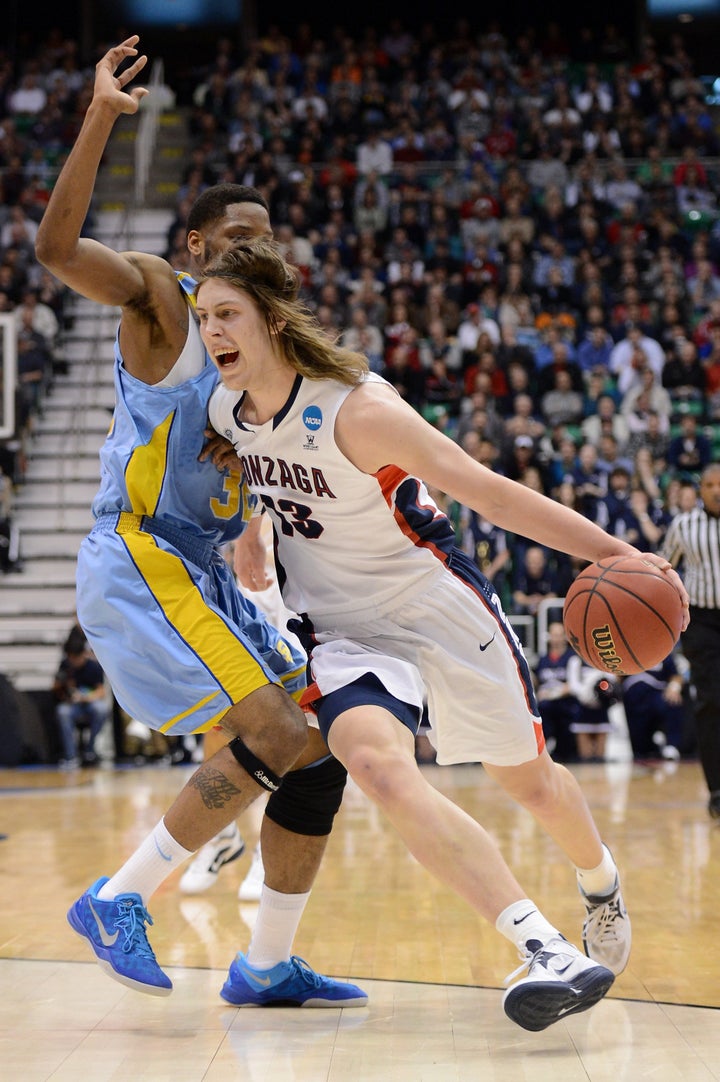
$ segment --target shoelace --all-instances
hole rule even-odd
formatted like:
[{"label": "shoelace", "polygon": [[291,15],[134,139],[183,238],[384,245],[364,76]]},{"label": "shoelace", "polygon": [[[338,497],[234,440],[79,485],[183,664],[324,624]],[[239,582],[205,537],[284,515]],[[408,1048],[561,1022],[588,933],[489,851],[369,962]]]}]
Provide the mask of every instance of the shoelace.
[{"label": "shoelace", "polygon": [[145,927],[146,923],[152,926],[153,920],[140,901],[127,902],[122,900],[118,904],[118,916],[114,924],[126,935],[121,949],[126,953],[131,953],[156,961],[155,956],[147,938]]},{"label": "shoelace", "polygon": [[293,967],[296,973],[305,983],[311,987],[317,988],[321,987],[322,979],[318,974],[314,972],[305,960],[297,956],[291,956],[290,963]]},{"label": "shoelace", "polygon": [[597,939],[618,941],[618,922],[624,918],[620,910],[619,898],[615,897],[612,901],[603,902],[591,907],[588,916],[596,921],[597,933]]},{"label": "shoelace", "polygon": [[529,971],[538,956],[546,949],[546,945],[541,943],[537,949],[533,951],[527,950],[519,950],[519,956],[523,959],[521,965],[505,978],[503,983],[507,986],[517,977],[525,971]]},{"label": "shoelace", "polygon": [[566,942],[562,937],[556,936],[549,940],[544,944],[541,943],[534,951],[526,950],[525,951],[519,950],[519,955],[523,960],[520,966],[506,977],[503,982],[506,987],[516,978],[525,971],[529,973],[532,967],[541,954],[547,951],[553,952],[553,944],[560,944],[559,948],[555,948],[556,951],[562,951],[562,945]]}]

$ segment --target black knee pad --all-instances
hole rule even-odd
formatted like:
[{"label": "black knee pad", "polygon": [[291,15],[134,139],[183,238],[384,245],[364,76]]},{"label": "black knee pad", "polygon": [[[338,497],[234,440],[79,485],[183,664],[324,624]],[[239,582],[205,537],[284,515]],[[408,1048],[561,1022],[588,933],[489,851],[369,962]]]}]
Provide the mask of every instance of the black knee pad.
[{"label": "black knee pad", "polygon": [[244,743],[238,735],[227,746],[239,764],[257,784],[272,793],[279,791],[282,779],[257,757]]},{"label": "black knee pad", "polygon": [[294,833],[311,836],[325,836],[330,834],[335,815],[340,806],[347,777],[347,772],[340,762],[331,755],[304,768],[288,772],[283,779],[282,786],[272,794],[267,804],[265,813],[273,822]]}]

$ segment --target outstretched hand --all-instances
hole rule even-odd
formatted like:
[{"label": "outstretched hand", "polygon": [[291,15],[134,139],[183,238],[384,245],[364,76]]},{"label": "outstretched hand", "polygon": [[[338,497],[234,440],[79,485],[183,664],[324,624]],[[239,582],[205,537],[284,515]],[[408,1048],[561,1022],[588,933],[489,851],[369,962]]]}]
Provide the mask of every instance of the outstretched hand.
[{"label": "outstretched hand", "polygon": [[[128,92],[124,89],[143,69],[147,63],[147,56],[143,55],[138,56],[135,46],[139,40],[139,35],[133,35],[121,43],[109,50],[97,64],[95,70],[94,99],[108,102],[118,113],[133,114],[137,112],[141,99],[150,92],[144,87],[136,87]],[[137,56],[134,62],[117,74],[116,70],[128,57]]]}]

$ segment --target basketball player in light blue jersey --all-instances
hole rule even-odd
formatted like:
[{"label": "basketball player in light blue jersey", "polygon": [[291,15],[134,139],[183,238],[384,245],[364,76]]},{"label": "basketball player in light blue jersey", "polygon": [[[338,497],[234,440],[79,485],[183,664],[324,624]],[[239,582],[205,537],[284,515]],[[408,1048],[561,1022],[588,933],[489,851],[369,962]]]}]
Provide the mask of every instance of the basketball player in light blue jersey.
[{"label": "basketball player in light blue jersey", "polygon": [[[147,938],[147,899],[178,865],[224,830],[259,794],[270,793],[261,834],[266,879],[250,949],[233,961],[221,995],[237,1005],[362,1006],[368,997],[356,986],[319,976],[290,949],[342,795],[346,774],[296,703],[305,685],[305,660],[238,590],[218,545],[256,527],[251,519],[254,505],[238,473],[219,472],[204,453],[208,401],[218,377],[203,347],[192,308],[193,281],[157,257],[138,252],[118,253],[81,233],[104,148],[119,115],[135,113],[146,89],[124,90],[146,63],[133,36],[108,52],[96,66],[94,93],[79,136],[59,177],[37,235],[39,261],[80,295],[122,309],[115,351],[116,409],[101,455],[101,485],[93,506],[97,524],[81,545],[77,570],[78,617],[119,702],[133,717],[168,735],[204,733],[209,744],[218,725],[224,734],[217,750],[202,764],[143,844],[112,877],[101,877],[72,905],[67,918],[75,931],[87,939],[105,972],[128,986],[155,995],[168,995],[173,985],[158,964]],[[272,235],[267,205],[258,190],[223,184],[205,192],[190,211],[187,246],[197,266],[244,238]],[[264,585],[265,547],[256,537],[254,547],[259,589]]]}]

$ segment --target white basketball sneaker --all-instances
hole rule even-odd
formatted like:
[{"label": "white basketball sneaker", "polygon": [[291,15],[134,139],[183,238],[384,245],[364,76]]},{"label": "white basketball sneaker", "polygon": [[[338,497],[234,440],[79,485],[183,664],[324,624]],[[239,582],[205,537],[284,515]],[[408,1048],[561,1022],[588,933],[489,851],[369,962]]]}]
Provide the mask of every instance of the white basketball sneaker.
[{"label": "white basketball sneaker", "polygon": [[585,952],[589,958],[607,967],[617,976],[626,968],[631,950],[631,925],[619,886],[617,877],[614,889],[608,896],[587,895],[579,885],[579,890],[587,910],[587,916],[583,925],[582,936]]},{"label": "white basketball sneaker", "polygon": [[236,823],[233,823],[199,850],[197,854],[182,876],[179,886],[181,892],[187,894],[199,894],[210,888],[216,881],[220,868],[238,858],[245,851],[245,845]]},{"label": "white basketball sneaker", "polygon": [[262,889],[264,882],[264,869],[261,852],[260,842],[258,842],[255,848],[251,864],[249,869],[245,877],[238,890],[238,900],[248,902],[257,902],[260,900]]},{"label": "white basketball sneaker", "polygon": [[503,1007],[508,1017],[527,1031],[540,1031],[570,1014],[587,1010],[604,997],[614,981],[614,975],[609,969],[586,958],[579,950],[560,935],[555,935],[544,944],[538,940],[529,940],[521,954],[524,958],[523,964],[506,979],[507,984],[526,969],[528,973],[509,988],[503,998]]}]

